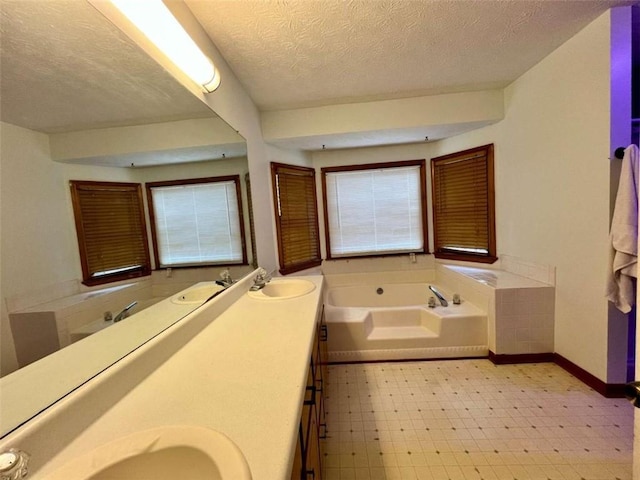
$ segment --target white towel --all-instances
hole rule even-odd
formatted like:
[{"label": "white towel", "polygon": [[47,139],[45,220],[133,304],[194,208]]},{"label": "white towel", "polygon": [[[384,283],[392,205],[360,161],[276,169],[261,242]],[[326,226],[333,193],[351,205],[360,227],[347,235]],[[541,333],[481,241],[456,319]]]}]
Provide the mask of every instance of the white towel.
[{"label": "white towel", "polygon": [[635,283],[637,275],[638,232],[639,172],[640,155],[637,145],[632,145],[625,149],[610,234],[611,251],[606,296],[623,313],[629,312],[635,303]]}]

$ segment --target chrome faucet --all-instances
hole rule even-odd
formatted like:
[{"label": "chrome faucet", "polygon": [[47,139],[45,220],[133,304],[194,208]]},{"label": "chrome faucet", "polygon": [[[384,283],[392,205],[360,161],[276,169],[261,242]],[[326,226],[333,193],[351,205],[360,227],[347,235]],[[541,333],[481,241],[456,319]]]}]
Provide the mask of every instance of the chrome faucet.
[{"label": "chrome faucet", "polygon": [[449,306],[447,301],[441,293],[434,287],[430,285],[429,284],[429,289],[433,292],[440,302],[441,306],[445,307]]},{"label": "chrome faucet", "polygon": [[136,306],[138,302],[134,301],[123,309],[123,310],[114,317],[113,322],[115,323],[120,321],[128,317],[129,316],[129,312],[132,308]]},{"label": "chrome faucet", "polygon": [[264,269],[260,269],[254,279],[254,284],[250,287],[250,291],[257,291],[265,287],[267,283],[271,280],[272,276],[265,271]]},{"label": "chrome faucet", "polygon": [[215,283],[222,286],[226,288],[232,285],[234,282],[232,278],[228,269],[223,270],[220,275],[221,279],[216,281]]}]

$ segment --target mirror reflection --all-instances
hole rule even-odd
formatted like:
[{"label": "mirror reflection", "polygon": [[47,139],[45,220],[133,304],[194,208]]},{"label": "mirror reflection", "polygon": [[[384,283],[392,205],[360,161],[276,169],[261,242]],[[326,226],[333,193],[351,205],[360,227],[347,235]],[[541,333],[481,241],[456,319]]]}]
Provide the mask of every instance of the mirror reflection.
[{"label": "mirror reflection", "polygon": [[[0,108],[1,214],[2,223],[1,278],[2,316],[0,326],[0,391],[3,408],[2,435],[199,306],[201,302],[171,302],[178,293],[200,282],[215,282],[226,268],[234,280],[251,271],[255,258],[251,232],[251,212],[247,195],[248,165],[245,140],[205,105],[189,93],[88,3],[77,0],[32,3],[18,0],[3,0],[0,10],[1,48]],[[145,189],[146,184],[222,177],[237,178],[243,244],[246,254],[238,261],[180,265],[159,269],[152,234],[154,223]],[[99,282],[86,281],[70,185],[72,181],[139,185],[142,191],[142,207],[151,273]],[[59,377],[55,390],[22,395],[26,388],[34,389],[40,375]],[[162,316],[154,314],[160,305],[171,305]]]}]

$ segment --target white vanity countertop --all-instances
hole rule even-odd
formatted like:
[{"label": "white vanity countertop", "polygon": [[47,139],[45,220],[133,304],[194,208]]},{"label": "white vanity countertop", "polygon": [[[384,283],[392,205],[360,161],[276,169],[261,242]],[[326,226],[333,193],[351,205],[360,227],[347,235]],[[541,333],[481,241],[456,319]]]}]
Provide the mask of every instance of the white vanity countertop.
[{"label": "white vanity countertop", "polygon": [[34,474],[32,478],[42,478],[74,458],[116,438],[138,431],[165,425],[195,425],[211,428],[223,433],[233,440],[243,452],[250,467],[253,480],[288,480],[297,438],[297,432],[317,314],[322,298],[322,276],[303,277],[313,282],[317,287],[308,295],[284,300],[268,301],[251,298],[245,293],[215,320],[115,404],[94,423],[80,433],[66,448]]}]

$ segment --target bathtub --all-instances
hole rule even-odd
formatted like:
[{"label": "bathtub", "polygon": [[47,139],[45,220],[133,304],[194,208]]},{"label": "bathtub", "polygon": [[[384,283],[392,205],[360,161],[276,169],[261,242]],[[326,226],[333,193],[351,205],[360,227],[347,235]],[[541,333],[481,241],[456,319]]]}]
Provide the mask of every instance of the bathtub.
[{"label": "bathtub", "polygon": [[[441,358],[483,357],[488,356],[487,313],[463,299],[460,305],[453,305],[450,301],[448,307],[427,308],[427,300],[432,294],[428,289],[428,284],[408,283],[402,284],[358,285],[331,287],[325,295],[325,319],[328,331],[329,362],[340,362],[398,360]],[[453,296],[444,289],[437,287],[449,300]]]},{"label": "bathtub", "polygon": [[[102,318],[98,318],[69,332],[70,343],[74,343],[102,330],[113,324],[113,321],[106,321]],[[131,309],[129,316],[131,316],[165,299],[165,297],[155,297],[144,300],[140,300],[135,307]],[[121,309],[120,305],[111,313],[115,316]]]}]

